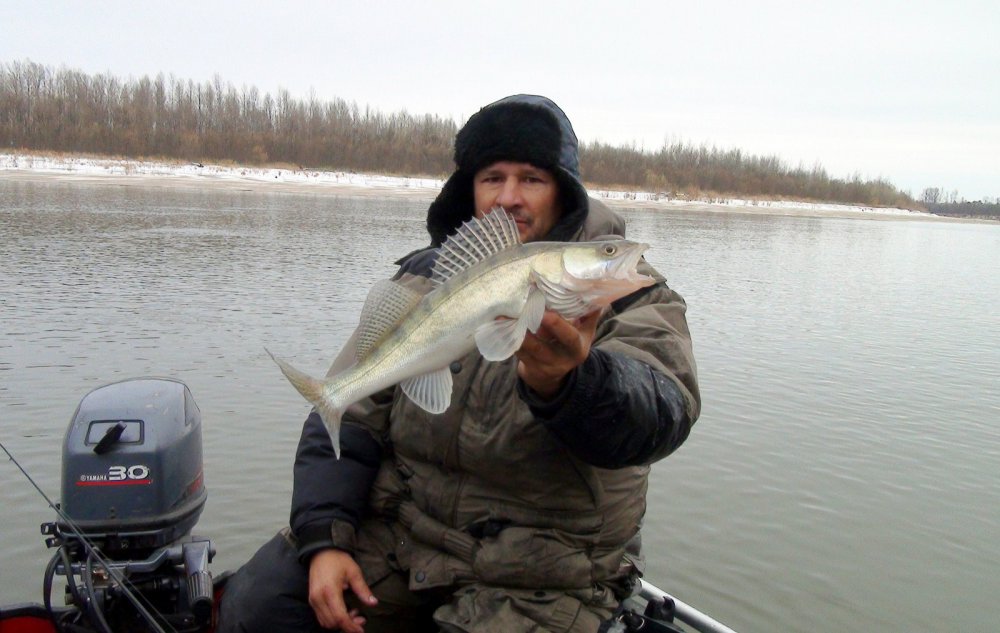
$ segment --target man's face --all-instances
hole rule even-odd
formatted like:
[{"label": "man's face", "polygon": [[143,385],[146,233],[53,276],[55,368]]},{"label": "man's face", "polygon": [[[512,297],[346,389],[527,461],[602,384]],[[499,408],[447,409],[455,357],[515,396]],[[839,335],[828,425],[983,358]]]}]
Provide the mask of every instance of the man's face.
[{"label": "man's face", "polygon": [[515,218],[522,243],[543,239],[555,225],[561,214],[558,184],[552,172],[527,163],[500,161],[483,168],[476,173],[473,180],[476,215],[479,219],[494,206],[501,206]]}]

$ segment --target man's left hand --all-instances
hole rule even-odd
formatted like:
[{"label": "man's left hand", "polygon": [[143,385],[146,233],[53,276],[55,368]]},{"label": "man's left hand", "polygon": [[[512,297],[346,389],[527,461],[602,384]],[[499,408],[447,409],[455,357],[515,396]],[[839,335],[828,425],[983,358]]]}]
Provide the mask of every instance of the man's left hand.
[{"label": "man's left hand", "polygon": [[551,399],[557,394],[571,371],[586,360],[595,337],[597,324],[602,311],[596,311],[573,322],[568,321],[555,312],[547,310],[536,333],[528,332],[523,343],[516,355],[519,360],[518,375],[530,389],[544,399]]}]

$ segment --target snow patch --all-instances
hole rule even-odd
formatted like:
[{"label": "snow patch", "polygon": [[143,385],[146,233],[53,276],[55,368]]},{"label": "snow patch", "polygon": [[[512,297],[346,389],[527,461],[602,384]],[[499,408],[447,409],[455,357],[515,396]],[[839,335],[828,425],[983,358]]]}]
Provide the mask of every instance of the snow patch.
[{"label": "snow patch", "polygon": [[[115,176],[147,176],[167,178],[267,182],[308,185],[346,186],[376,190],[393,189],[425,190],[430,194],[440,190],[444,183],[442,179],[403,177],[308,169],[287,169],[188,163],[176,163],[122,159],[64,156],[60,157],[0,153],[0,171],[15,170],[88,177]],[[692,199],[660,192],[618,191],[590,189],[589,194],[600,199],[625,204],[632,202],[659,207],[689,208],[694,205],[749,211],[773,212],[840,213],[867,215],[927,216],[931,214],[897,208],[885,208],[843,204],[739,199]]]}]

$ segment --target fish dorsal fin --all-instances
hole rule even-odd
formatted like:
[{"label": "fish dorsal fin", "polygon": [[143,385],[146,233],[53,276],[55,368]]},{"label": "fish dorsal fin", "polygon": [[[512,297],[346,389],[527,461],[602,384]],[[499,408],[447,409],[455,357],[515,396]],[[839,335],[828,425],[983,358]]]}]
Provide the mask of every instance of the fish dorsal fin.
[{"label": "fish dorsal fin", "polygon": [[432,281],[437,285],[441,285],[453,276],[486,259],[491,256],[520,244],[518,229],[513,217],[500,207],[495,207],[481,219],[474,217],[462,225],[455,234],[448,237],[438,250],[438,255],[432,270]]},{"label": "fish dorsal fin", "polygon": [[363,359],[370,353],[371,349],[389,333],[395,329],[404,316],[408,314],[423,297],[420,293],[390,280],[381,280],[372,287],[365,302],[360,319],[355,354],[357,360]]},{"label": "fish dorsal fin", "polygon": [[401,388],[410,399],[424,410],[434,414],[441,414],[449,407],[452,394],[453,381],[450,369],[446,367],[439,370],[406,379],[400,383]]}]

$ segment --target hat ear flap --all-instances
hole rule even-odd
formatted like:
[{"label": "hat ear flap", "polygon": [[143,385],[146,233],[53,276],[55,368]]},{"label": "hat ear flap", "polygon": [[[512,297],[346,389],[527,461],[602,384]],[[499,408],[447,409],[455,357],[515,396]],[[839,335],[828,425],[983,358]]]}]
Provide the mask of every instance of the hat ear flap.
[{"label": "hat ear flap", "polygon": [[427,220],[427,229],[434,247],[440,246],[448,236],[455,231],[474,214],[473,175],[465,172],[460,169],[455,172],[444,185],[437,197],[428,209]]},{"label": "hat ear flap", "polygon": [[566,241],[571,240],[576,232],[583,223],[589,211],[589,198],[585,188],[572,174],[561,168],[557,168],[553,171],[558,185],[558,189],[560,212],[559,220],[544,239],[551,241]]}]

